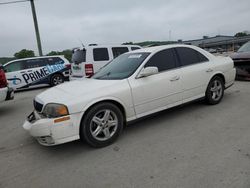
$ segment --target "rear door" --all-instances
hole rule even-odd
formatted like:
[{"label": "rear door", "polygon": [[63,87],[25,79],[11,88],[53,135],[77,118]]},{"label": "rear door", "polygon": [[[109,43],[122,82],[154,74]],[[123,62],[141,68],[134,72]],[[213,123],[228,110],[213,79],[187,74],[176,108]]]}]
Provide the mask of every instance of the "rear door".
[{"label": "rear door", "polygon": [[186,47],[176,47],[175,50],[177,54],[180,63],[182,67],[181,70],[182,78],[183,98],[183,102],[185,102],[193,100],[197,98],[203,97],[205,95],[205,91],[208,83],[213,71],[212,66],[213,66],[207,57],[201,53],[194,49]]}]

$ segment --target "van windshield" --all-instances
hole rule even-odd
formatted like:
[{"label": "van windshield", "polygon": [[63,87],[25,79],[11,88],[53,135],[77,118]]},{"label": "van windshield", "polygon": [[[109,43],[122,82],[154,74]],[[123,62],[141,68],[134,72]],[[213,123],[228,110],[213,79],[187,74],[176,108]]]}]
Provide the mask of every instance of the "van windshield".
[{"label": "van windshield", "polygon": [[81,49],[77,49],[73,51],[72,57],[71,61],[72,59],[72,63],[79,63],[87,61],[86,60],[86,50],[85,49],[79,50]]},{"label": "van windshield", "polygon": [[127,78],[132,75],[141,64],[148,56],[151,53],[129,53],[127,54],[123,54],[119,56],[113,60],[101,69],[92,77],[93,79],[112,80],[116,80],[123,79]]}]

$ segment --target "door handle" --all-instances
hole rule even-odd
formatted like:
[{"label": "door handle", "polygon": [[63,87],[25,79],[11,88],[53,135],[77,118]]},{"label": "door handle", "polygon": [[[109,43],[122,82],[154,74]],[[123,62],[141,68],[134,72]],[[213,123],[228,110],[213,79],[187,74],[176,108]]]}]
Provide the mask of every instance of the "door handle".
[{"label": "door handle", "polygon": [[205,71],[208,73],[213,72],[213,69],[210,69],[210,68]]},{"label": "door handle", "polygon": [[176,81],[180,79],[180,76],[175,76],[171,78],[170,81]]}]

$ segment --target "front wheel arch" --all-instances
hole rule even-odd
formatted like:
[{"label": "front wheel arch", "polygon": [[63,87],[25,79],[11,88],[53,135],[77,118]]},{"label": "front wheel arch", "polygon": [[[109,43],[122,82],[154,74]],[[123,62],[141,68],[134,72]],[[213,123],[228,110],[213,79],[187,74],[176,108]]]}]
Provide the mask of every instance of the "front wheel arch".
[{"label": "front wheel arch", "polygon": [[123,115],[124,123],[125,126],[126,124],[126,112],[124,106],[120,103],[114,100],[102,100],[90,105],[84,113],[81,119],[80,123],[79,132],[79,136],[81,131],[81,126],[84,119],[86,115],[91,109],[92,108],[97,105],[101,103],[110,103],[116,105],[121,111]]},{"label": "front wheel arch", "polygon": [[[81,119],[79,129],[79,133],[80,139],[85,141],[86,142],[91,146],[96,147],[102,147],[106,146],[110,144],[115,140],[116,140],[122,131],[123,128],[125,124],[125,117],[123,113],[125,113],[119,108],[121,107],[117,107],[121,104],[119,104],[115,101],[105,100],[107,101],[101,101],[96,103],[92,105],[86,110]],[[88,135],[89,135],[89,131],[87,130],[89,125],[85,123],[89,121],[89,116],[90,118],[92,113],[96,111],[99,107],[102,108],[105,106],[105,105],[112,109],[116,109],[117,114],[120,114],[118,118],[119,119],[121,124],[118,125],[120,125],[114,137],[109,140],[107,140],[103,143],[99,143],[95,141],[94,142],[92,137],[91,139]]]}]

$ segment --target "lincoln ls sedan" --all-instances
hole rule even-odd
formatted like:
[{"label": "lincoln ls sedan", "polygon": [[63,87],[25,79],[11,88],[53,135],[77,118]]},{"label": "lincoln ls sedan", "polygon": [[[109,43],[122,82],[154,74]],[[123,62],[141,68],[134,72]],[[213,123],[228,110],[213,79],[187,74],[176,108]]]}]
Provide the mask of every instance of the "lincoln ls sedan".
[{"label": "lincoln ls sedan", "polygon": [[90,78],[70,82],[62,84],[47,90],[35,97],[34,102],[34,110],[27,118],[23,126],[31,135],[37,139],[40,144],[47,146],[55,145],[81,139],[94,147],[103,147],[111,144],[118,138],[127,122],[179,105],[198,99],[204,99],[208,104],[213,105],[218,104],[222,99],[224,94],[224,90],[233,85],[236,73],[232,59],[228,57],[217,57],[197,47],[189,45],[168,45],[141,49],[126,53],[116,58],[106,65]]}]

